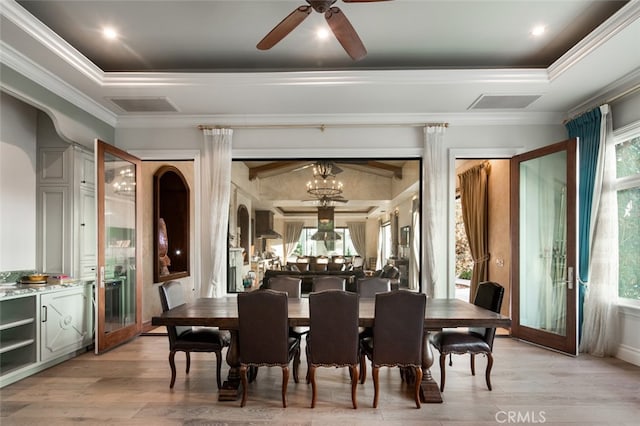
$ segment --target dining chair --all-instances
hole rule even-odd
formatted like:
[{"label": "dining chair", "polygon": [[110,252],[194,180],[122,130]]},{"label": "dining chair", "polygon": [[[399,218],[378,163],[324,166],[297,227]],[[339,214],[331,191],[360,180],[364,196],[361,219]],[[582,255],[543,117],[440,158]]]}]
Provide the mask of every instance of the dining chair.
[{"label": "dining chair", "polygon": [[[301,290],[302,279],[289,276],[276,276],[269,279],[267,288],[277,291],[285,292],[289,298],[300,299],[302,295]],[[290,336],[296,338],[299,342],[298,349],[300,346],[302,336],[308,332],[308,327],[290,327]],[[301,355],[299,349],[294,356],[294,373],[296,382],[298,381],[297,370],[298,372],[298,367],[301,361]],[[257,373],[257,369],[252,374],[252,379],[254,379]]]},{"label": "dining chair", "polygon": [[345,291],[346,281],[344,277],[334,276],[314,276],[312,283],[312,292],[317,292],[327,290],[340,290]]},{"label": "dining chair", "polygon": [[358,297],[355,293],[342,290],[327,290],[319,292],[314,292],[309,295],[310,330],[307,336],[307,358],[309,366],[309,380],[312,386],[312,397],[311,408],[314,408],[317,398],[316,367],[349,367],[351,382],[351,394],[353,409],[357,408],[356,392],[358,380],[359,346],[358,330],[359,310]]},{"label": "dining chair", "polygon": [[396,290],[384,293],[380,293],[375,296],[375,303],[373,335],[361,341],[362,357],[367,356],[371,361],[374,385],[374,396],[373,407],[377,408],[379,397],[379,369],[383,366],[387,367],[396,366],[403,368],[412,368],[415,374],[414,397],[417,408],[421,407],[419,394],[422,377],[422,360],[424,329],[424,323],[426,304],[426,295],[405,290]]},{"label": "dining chair", "polygon": [[[289,335],[288,316],[288,299],[286,293],[268,289],[239,294],[237,297],[239,332],[240,377],[243,388],[241,407],[245,406],[247,398],[248,388],[247,371],[248,367],[271,366],[280,366],[282,370],[282,404],[285,409],[287,405],[286,394],[289,372],[289,364],[294,357],[294,354],[300,350],[300,340]],[[294,380],[297,384],[297,367],[294,363]]]},{"label": "dining chair", "polygon": [[[166,326],[169,340],[169,362],[171,370],[171,375],[170,388],[174,387],[176,376],[175,357],[175,353],[179,351],[185,352],[186,356],[186,374],[188,374],[190,369],[190,352],[211,352],[215,353],[216,359],[216,378],[218,390],[221,388],[221,375],[220,377],[222,356],[221,352],[223,348],[229,346],[230,342],[230,332],[211,328],[199,328],[195,329],[189,326]],[[159,293],[163,312],[185,303],[183,288],[179,281],[168,281],[159,286]]]},{"label": "dining chair", "polygon": [[[492,349],[496,328],[470,328],[466,331],[446,330],[430,335],[430,342],[440,353],[440,369],[441,373],[440,384],[440,391],[444,392],[445,382],[445,361],[448,353],[450,360],[449,366],[452,366],[451,354],[470,354],[471,373],[475,376],[475,355],[484,354],[487,358],[487,364],[485,374],[486,383],[489,390],[492,390],[490,375],[493,363]],[[477,292],[473,304],[480,307],[496,312],[500,312],[505,289],[496,282],[483,282],[478,285]]]},{"label": "dining chair", "polygon": [[[378,293],[391,291],[391,284],[390,279],[377,277],[366,277],[364,278],[358,278],[356,284],[357,292],[360,298],[374,298]],[[360,338],[361,342],[365,339],[372,336],[373,332],[372,328],[368,327],[360,327]],[[363,360],[360,365],[360,383],[363,384],[366,380],[366,364],[361,356]]]}]

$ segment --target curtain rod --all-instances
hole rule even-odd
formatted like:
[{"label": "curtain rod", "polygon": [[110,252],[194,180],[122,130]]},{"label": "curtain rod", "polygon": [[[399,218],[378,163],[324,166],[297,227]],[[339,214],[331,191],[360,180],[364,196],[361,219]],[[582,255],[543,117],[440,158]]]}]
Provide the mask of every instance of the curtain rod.
[{"label": "curtain rod", "polygon": [[449,127],[449,123],[445,122],[440,122],[436,123],[394,123],[382,124],[378,123],[366,124],[281,124],[249,125],[245,125],[241,124],[237,125],[198,125],[198,130],[208,130],[228,128],[235,129],[273,129],[316,128],[322,131],[328,128],[344,128],[367,127],[421,127],[438,126]]},{"label": "curtain rod", "polygon": [[609,104],[619,99],[623,98],[632,94],[640,90],[640,84],[636,84],[628,89],[621,92],[595,104],[577,113],[571,114],[571,116],[564,120],[563,125],[582,115],[600,106],[605,104]]}]

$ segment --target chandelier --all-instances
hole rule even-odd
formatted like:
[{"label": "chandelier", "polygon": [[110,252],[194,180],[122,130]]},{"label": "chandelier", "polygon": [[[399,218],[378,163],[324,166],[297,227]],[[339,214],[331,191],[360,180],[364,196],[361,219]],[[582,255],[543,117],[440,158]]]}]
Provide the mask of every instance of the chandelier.
[{"label": "chandelier", "polygon": [[342,182],[336,180],[335,174],[333,170],[333,166],[331,162],[325,161],[318,161],[313,167],[313,181],[309,181],[306,186],[309,194],[320,200],[326,199],[332,197],[340,196],[343,191],[343,186]]},{"label": "chandelier", "polygon": [[135,194],[136,183],[135,180],[135,174],[133,170],[128,168],[120,170],[113,184],[113,189],[114,193],[127,196],[134,196]]}]

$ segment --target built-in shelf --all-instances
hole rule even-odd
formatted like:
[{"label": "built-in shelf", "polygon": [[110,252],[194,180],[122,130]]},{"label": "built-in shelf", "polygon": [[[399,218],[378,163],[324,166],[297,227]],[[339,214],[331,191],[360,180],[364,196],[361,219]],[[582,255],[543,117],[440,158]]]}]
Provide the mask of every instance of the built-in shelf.
[{"label": "built-in shelf", "polygon": [[0,324],[0,331],[7,329],[9,329],[27,324],[33,323],[34,322],[34,318],[27,318],[23,319]]},{"label": "built-in shelf", "polygon": [[[2,341],[2,347],[0,347],[0,354],[6,353],[22,347],[25,347],[35,343],[34,339],[16,339],[12,340]],[[3,368],[4,370],[4,365]]]}]

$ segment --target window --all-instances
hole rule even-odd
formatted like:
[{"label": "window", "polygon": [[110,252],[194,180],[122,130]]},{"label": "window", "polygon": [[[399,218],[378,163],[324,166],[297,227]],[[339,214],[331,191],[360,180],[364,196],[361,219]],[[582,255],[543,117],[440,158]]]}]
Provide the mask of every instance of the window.
[{"label": "window", "polygon": [[618,202],[619,251],[619,281],[618,294],[620,298],[640,301],[640,135],[630,138],[626,138],[616,145],[616,186]]},{"label": "window", "polygon": [[351,240],[349,229],[345,227],[335,227],[334,231],[340,235],[341,239],[332,242],[316,241],[310,238],[317,232],[317,228],[305,228],[302,230],[298,245],[294,250],[293,254],[300,256],[330,256],[335,255],[354,256],[358,254],[355,249]]},{"label": "window", "polygon": [[384,266],[389,258],[391,258],[393,254],[392,252],[393,248],[392,243],[392,237],[391,222],[383,223],[381,230],[382,230],[382,249],[381,254],[382,252],[381,266]]}]

